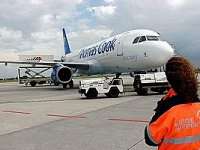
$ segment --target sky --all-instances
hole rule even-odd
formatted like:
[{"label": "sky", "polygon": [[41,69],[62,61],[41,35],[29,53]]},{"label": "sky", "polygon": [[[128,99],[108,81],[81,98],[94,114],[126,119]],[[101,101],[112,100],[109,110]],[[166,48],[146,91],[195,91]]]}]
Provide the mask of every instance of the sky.
[{"label": "sky", "polygon": [[[56,0],[1,0],[0,7],[0,60],[18,60],[18,55],[25,54],[48,54],[55,55],[55,58],[60,58],[64,53],[63,47],[62,32],[63,27],[66,29],[71,49],[75,50],[116,34],[130,30],[137,29],[150,29],[159,32],[162,38],[175,46],[176,50],[182,55],[186,57],[196,66],[200,66],[200,40],[199,36],[200,30],[200,8],[199,10],[200,0]],[[9,65],[7,68],[0,64],[0,78],[10,76],[8,77],[16,76],[16,67]]]}]

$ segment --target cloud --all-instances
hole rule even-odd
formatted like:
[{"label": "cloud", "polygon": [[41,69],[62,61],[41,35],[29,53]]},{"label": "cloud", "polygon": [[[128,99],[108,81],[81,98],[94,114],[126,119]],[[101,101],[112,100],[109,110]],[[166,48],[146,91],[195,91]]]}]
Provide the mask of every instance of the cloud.
[{"label": "cloud", "polygon": [[196,63],[200,66],[200,62],[196,56],[200,56],[200,52],[199,38],[198,39],[199,33],[198,33],[200,24],[200,20],[196,19],[200,17],[200,11],[199,9],[200,1],[193,0],[189,1],[183,0],[166,0],[162,1],[156,0],[136,0],[132,1],[128,0],[115,0],[112,4],[115,8],[115,12],[111,17],[102,19],[96,16],[96,20],[97,24],[106,26],[108,28],[112,29],[115,34],[123,32],[128,30],[145,28],[146,29],[151,29],[161,33],[162,39],[166,40],[171,43],[175,44],[178,51],[189,58],[191,61]]},{"label": "cloud", "polygon": [[200,57],[199,30],[200,22],[198,18],[200,18],[200,1],[194,0],[187,1],[185,0],[136,0],[132,1],[128,0],[75,0],[60,0],[56,1],[52,0],[17,0],[13,1],[1,0],[0,9],[0,51],[2,56],[7,59],[4,54],[14,57],[14,55],[22,54],[40,53],[57,55],[57,58],[64,54],[61,28],[66,27],[70,46],[74,50],[83,47],[115,34],[123,32],[128,30],[144,28],[151,29],[159,32],[164,40],[174,44],[179,52],[186,56],[193,62],[200,66],[199,55]]},{"label": "cloud", "polygon": [[100,19],[104,19],[104,18],[112,16],[115,12],[116,7],[111,5],[107,5],[109,6],[101,6],[88,8],[88,12],[89,11],[93,14]]},{"label": "cloud", "polygon": [[0,51],[3,52],[3,51],[6,52],[9,50],[15,50],[17,51],[25,45],[26,41],[23,36],[23,35],[22,31],[18,30],[14,30],[6,27],[0,27]]},{"label": "cloud", "polygon": [[20,31],[9,30],[7,27],[2,27],[4,28],[0,28],[0,40],[2,41],[13,40],[17,40],[22,38],[22,32]]},{"label": "cloud", "polygon": [[72,48],[77,49],[84,47],[99,41],[109,37],[112,33],[113,31],[110,29],[103,26],[100,26],[92,29],[84,30],[77,32],[72,32],[69,36],[69,41],[71,45]]},{"label": "cloud", "polygon": [[116,1],[114,0],[104,0],[106,4],[107,3],[114,3]]},{"label": "cloud", "polygon": [[0,5],[0,50],[5,52],[15,50],[16,52],[20,52],[33,51],[37,49],[41,49],[41,51],[45,49],[52,49],[50,51],[58,51],[58,55],[62,54],[60,53],[63,44],[61,40],[62,40],[62,35],[61,31],[62,27],[67,25],[73,27],[74,24],[79,23],[73,19],[73,22],[71,16],[76,17],[76,6],[82,3],[82,0],[74,0],[72,1],[60,0],[56,2],[52,0],[17,0],[12,5],[9,1],[3,0]]},{"label": "cloud", "polygon": [[186,2],[186,0],[167,0],[168,4],[171,6],[176,8],[179,7],[183,6]]},{"label": "cloud", "polygon": [[30,0],[31,4],[35,5],[39,5],[43,4],[43,0]]}]

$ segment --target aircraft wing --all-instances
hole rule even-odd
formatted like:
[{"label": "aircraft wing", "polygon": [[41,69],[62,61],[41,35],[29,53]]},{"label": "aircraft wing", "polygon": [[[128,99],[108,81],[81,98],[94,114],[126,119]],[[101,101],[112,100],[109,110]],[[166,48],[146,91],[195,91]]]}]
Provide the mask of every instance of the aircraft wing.
[{"label": "aircraft wing", "polygon": [[24,64],[36,66],[36,65],[40,65],[53,66],[57,64],[64,64],[62,65],[67,66],[71,68],[75,68],[80,69],[87,70],[89,69],[89,65],[88,63],[84,63],[78,62],[79,63],[75,62],[63,62],[59,61],[61,62],[57,62],[51,61],[53,62],[43,61],[37,61],[39,62],[33,61],[0,61],[0,63],[4,63],[6,66],[8,63],[13,64]]}]

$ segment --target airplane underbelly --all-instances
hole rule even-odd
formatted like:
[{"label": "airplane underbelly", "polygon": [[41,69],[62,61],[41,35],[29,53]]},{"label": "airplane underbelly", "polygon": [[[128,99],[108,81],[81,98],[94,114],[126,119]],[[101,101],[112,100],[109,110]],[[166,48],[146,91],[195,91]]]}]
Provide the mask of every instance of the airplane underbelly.
[{"label": "airplane underbelly", "polygon": [[104,69],[104,72],[112,73],[125,72],[130,72],[136,70],[137,70],[137,58],[134,56],[132,57],[128,56],[130,57],[122,56],[113,56],[115,57],[111,57],[108,59],[102,59],[100,62],[102,65]]}]

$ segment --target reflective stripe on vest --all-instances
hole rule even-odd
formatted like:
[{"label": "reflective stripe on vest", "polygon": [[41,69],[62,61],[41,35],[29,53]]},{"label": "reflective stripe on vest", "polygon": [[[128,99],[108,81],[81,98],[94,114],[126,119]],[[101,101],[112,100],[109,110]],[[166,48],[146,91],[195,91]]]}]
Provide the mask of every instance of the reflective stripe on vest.
[{"label": "reflective stripe on vest", "polygon": [[159,143],[155,141],[152,137],[149,127],[149,125],[147,125],[147,134],[152,143],[155,143],[153,144],[158,145]]},{"label": "reflective stripe on vest", "polygon": [[168,144],[181,144],[192,143],[196,143],[194,142],[200,141],[200,135],[196,135],[194,136],[190,136],[179,138],[171,138],[165,139],[164,138],[163,143]]}]

